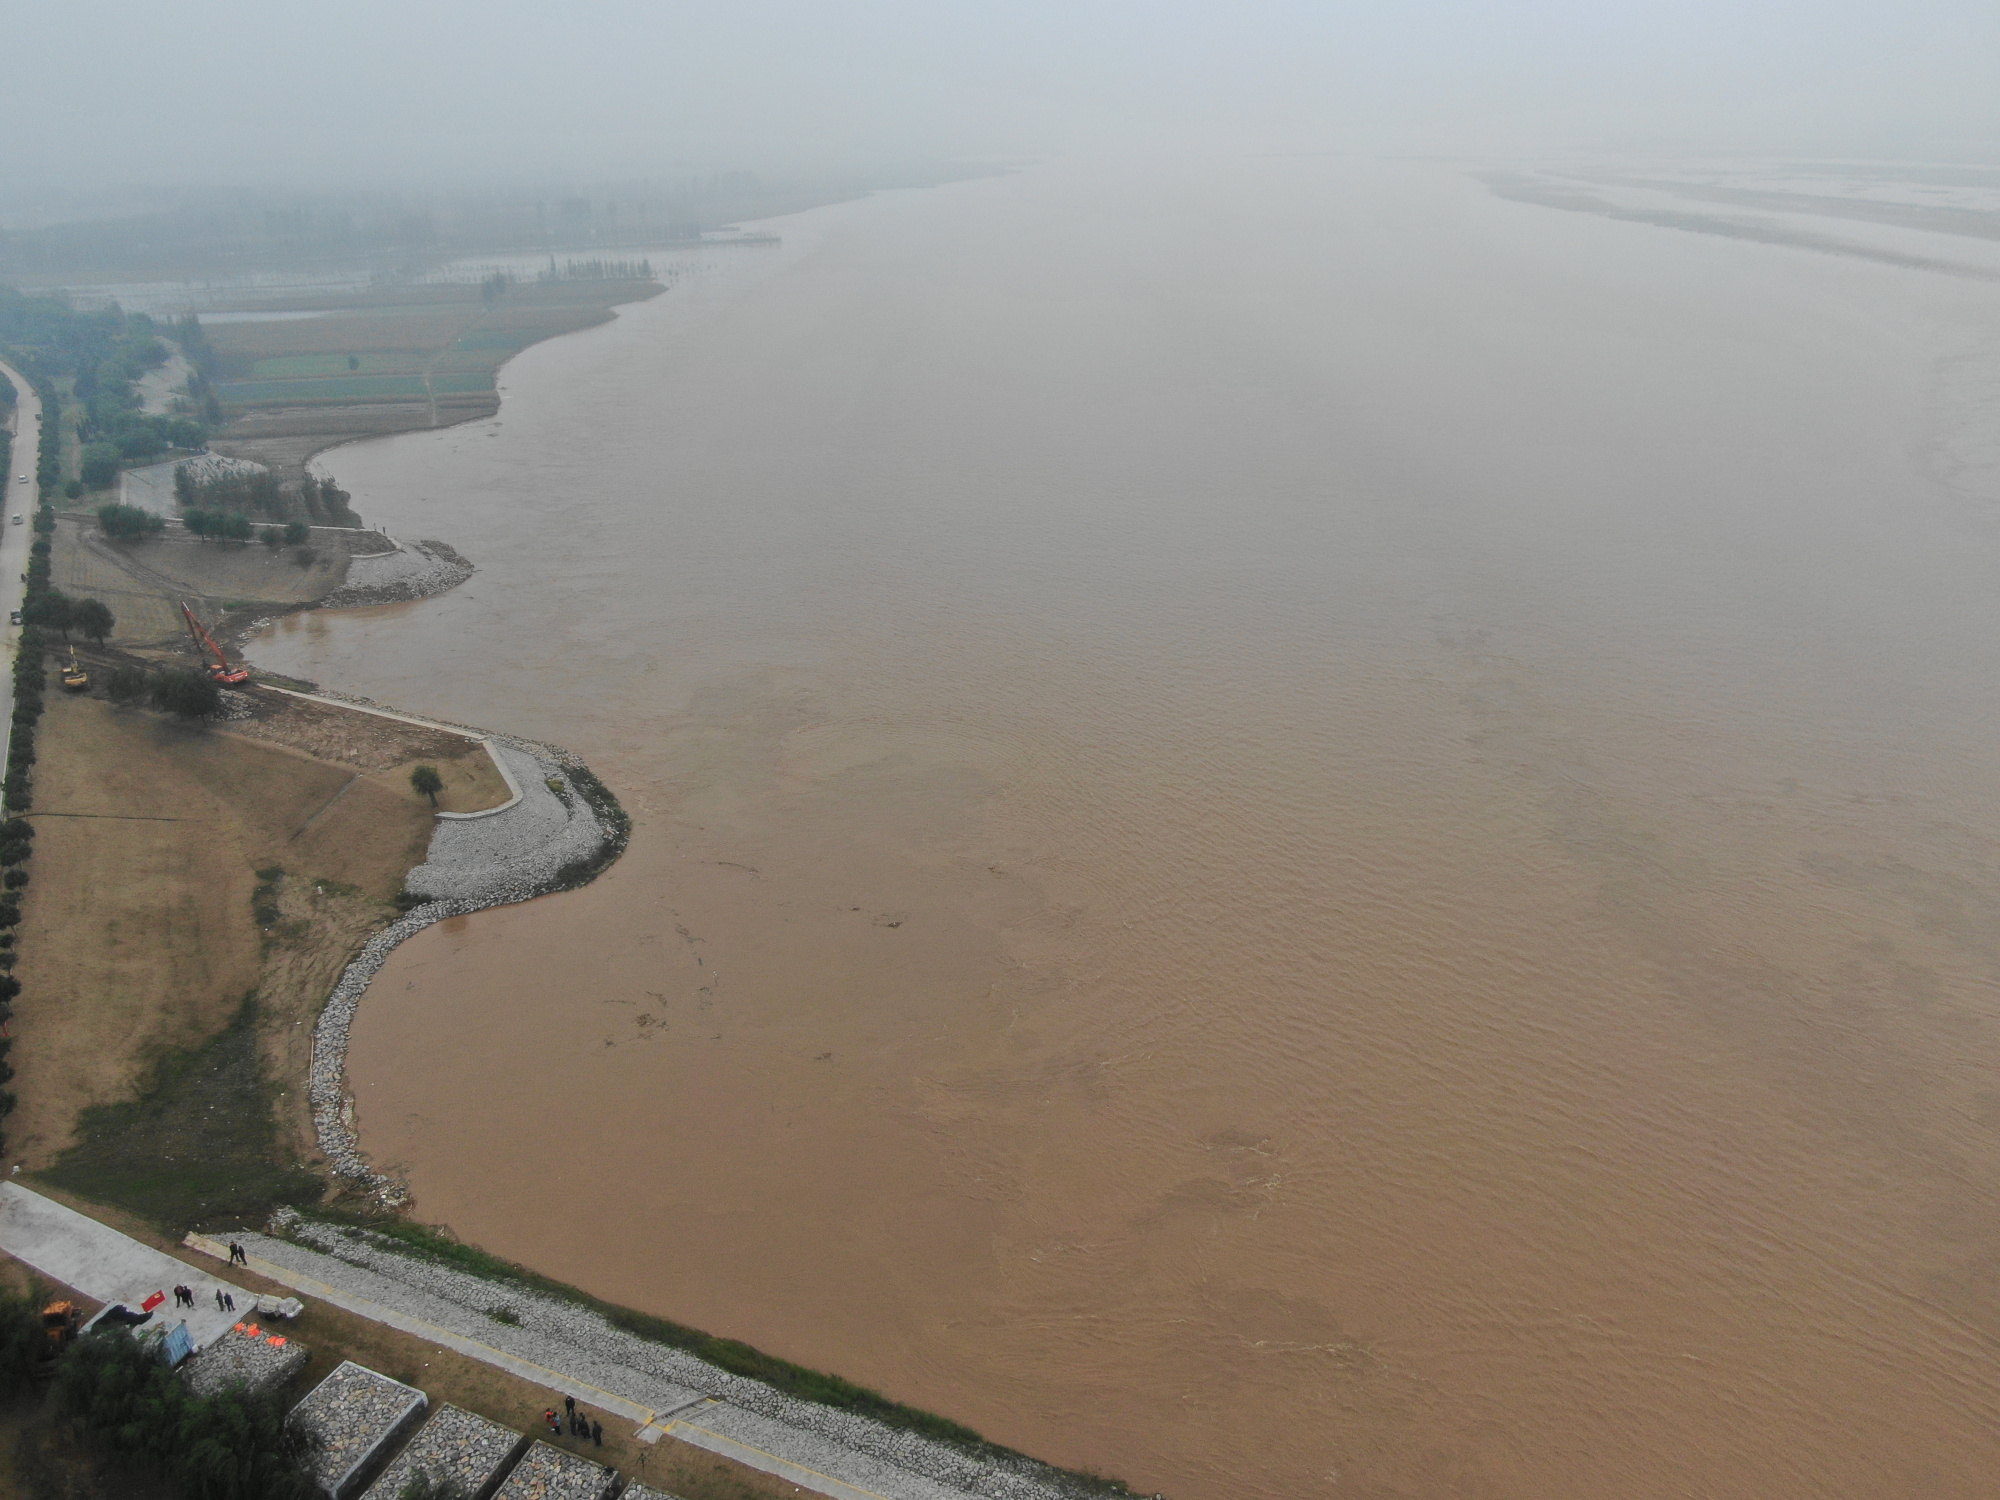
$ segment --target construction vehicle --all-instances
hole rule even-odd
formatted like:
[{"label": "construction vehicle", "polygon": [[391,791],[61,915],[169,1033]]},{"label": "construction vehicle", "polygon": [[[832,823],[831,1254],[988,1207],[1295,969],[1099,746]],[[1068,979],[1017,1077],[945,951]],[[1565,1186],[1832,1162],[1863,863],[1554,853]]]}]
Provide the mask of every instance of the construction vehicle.
[{"label": "construction vehicle", "polygon": [[201,624],[184,600],[181,605],[182,612],[195,642],[198,655],[204,648],[214,656],[214,664],[206,666],[210,678],[219,684],[234,685],[249,681],[250,674],[247,668],[232,668],[221,649]]},{"label": "construction vehicle", "polygon": [[64,690],[72,692],[81,692],[88,689],[90,681],[87,671],[77,662],[74,646],[70,652],[70,663],[61,669],[60,676]]},{"label": "construction vehicle", "polygon": [[76,1339],[81,1321],[81,1312],[73,1301],[62,1300],[48,1304],[41,1312],[42,1328],[53,1352],[59,1352]]}]

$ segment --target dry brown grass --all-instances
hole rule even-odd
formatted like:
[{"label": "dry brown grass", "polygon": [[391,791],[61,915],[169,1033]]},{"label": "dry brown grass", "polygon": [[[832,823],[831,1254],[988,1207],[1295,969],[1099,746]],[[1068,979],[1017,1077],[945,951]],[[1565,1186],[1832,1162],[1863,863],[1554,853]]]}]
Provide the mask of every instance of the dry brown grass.
[{"label": "dry brown grass", "polygon": [[[616,305],[660,294],[657,282],[583,282],[515,285],[490,308],[480,300],[477,287],[451,286],[373,289],[357,297],[300,302],[296,310],[330,310],[325,318],[215,325],[209,337],[223,359],[226,379],[251,379],[258,361],[303,355],[414,356],[439,384],[487,383],[504,361],[529,344],[606,321]],[[283,473],[298,473],[312,455],[344,441],[458,423],[492,415],[500,404],[493,390],[441,391],[421,399],[360,386],[363,395],[287,398],[284,380],[256,382],[256,399],[237,408],[227,428],[212,443],[217,452],[268,464]]]},{"label": "dry brown grass", "polygon": [[[8,1126],[14,1156],[32,1168],[46,1166],[71,1139],[79,1110],[131,1096],[157,1048],[190,1046],[221,1030],[250,990],[259,991],[266,1049],[275,1077],[289,1081],[280,1120],[299,1148],[311,1146],[302,1090],[311,1021],[342,965],[367,932],[384,919],[408,869],[423,858],[433,820],[419,798],[354,774],[351,768],[89,698],[55,696],[41,724],[34,821],[39,834],[20,929],[22,995],[14,1015],[17,1109]],[[252,911],[258,869],[284,868],[276,895],[278,921],[266,928]]]},{"label": "dry brown grass", "polygon": [[187,632],[177,604],[186,598],[210,619],[219,607],[247,602],[292,605],[309,602],[340,586],[350,561],[347,553],[328,547],[318,547],[312,566],[299,567],[292,548],[267,548],[260,543],[226,544],[206,541],[175,531],[139,541],[109,541],[91,519],[60,518],[50,559],[54,586],[74,596],[99,598],[110,606],[118,622],[112,638],[120,643],[149,645],[184,640]]}]

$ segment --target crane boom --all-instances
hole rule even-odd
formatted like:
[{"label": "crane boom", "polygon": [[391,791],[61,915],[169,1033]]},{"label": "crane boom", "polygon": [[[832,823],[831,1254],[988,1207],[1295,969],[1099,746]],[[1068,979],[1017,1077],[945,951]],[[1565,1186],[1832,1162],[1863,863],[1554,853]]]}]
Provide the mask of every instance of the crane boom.
[{"label": "crane boom", "polygon": [[187,603],[183,600],[180,607],[199,651],[203,646],[215,657],[215,663],[207,669],[212,679],[220,683],[237,684],[248,680],[250,675],[247,669],[231,667],[220,647],[201,624]]}]

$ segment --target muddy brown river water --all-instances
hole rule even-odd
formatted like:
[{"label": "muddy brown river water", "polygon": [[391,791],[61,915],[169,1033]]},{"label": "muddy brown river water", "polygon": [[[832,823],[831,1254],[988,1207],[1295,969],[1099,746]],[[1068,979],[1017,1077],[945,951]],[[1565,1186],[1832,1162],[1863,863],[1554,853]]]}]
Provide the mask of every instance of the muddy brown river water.
[{"label": "muddy brown river water", "polygon": [[400,949],[362,1006],[350,1064],[365,1147],[409,1174],[423,1218],[589,1290],[845,1374],[1036,1454],[1188,1500],[1282,1497],[1978,1497],[2000,1472],[2000,443],[2000,286],[1503,202],[1445,167],[1235,159],[1162,170],[1077,164],[827,208],[783,223],[783,250],[716,252],[669,294],[508,365],[499,421],[340,450],[330,463],[369,520],[454,543],[482,570],[437,601],[285,621],[254,659],[400,705],[563,742],[586,755],[637,818],[630,853],[587,891],[446,923]]}]

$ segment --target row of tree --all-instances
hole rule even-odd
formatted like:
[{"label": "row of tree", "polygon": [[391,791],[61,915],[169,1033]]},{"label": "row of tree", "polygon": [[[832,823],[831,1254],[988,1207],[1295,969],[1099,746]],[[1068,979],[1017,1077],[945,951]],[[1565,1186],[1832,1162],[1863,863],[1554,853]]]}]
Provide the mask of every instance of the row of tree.
[{"label": "row of tree", "polygon": [[156,1338],[136,1339],[121,1329],[95,1331],[70,1348],[58,1369],[49,1405],[62,1436],[109,1464],[163,1481],[174,1495],[191,1500],[307,1500],[318,1493],[313,1474],[314,1446],[306,1430],[287,1423],[275,1395],[252,1395],[235,1386],[211,1396],[199,1396],[164,1362]]},{"label": "row of tree", "polygon": [[97,516],[106,535],[114,538],[141,537],[158,533],[164,529],[165,521],[163,517],[142,508],[115,503],[99,506]]},{"label": "row of tree", "polygon": [[144,699],[157,709],[190,719],[207,718],[222,707],[221,688],[206,672],[189,668],[168,668],[150,671],[126,663],[111,670],[104,681],[107,695],[113,702],[125,704]]},{"label": "row of tree", "polygon": [[359,524],[348,507],[351,496],[332,479],[306,474],[294,491],[288,492],[275,474],[263,469],[226,467],[192,459],[175,466],[174,479],[175,496],[184,511],[257,513],[276,519],[302,517],[308,522],[340,526]]},{"label": "row of tree", "polygon": [[283,545],[303,546],[309,541],[311,528],[305,521],[295,520],[280,526],[254,527],[249,517],[239,513],[190,509],[183,514],[183,524],[195,535],[218,540],[247,541],[255,537],[273,549]]},{"label": "row of tree", "polygon": [[559,271],[555,259],[551,255],[548,267],[537,275],[537,281],[543,285],[563,281],[653,280],[654,274],[649,257],[637,260],[607,259],[567,260]]},{"label": "row of tree", "polygon": [[[15,1074],[8,1057],[13,1043],[5,1025],[21,986],[12,972],[18,959],[13,924],[18,922],[18,901],[13,905],[14,919],[0,930],[0,1120],[11,1114],[17,1100],[14,1092],[4,1087]],[[10,893],[24,887],[28,878],[24,865],[32,851],[34,827],[16,813],[0,822],[0,888],[0,892]],[[10,749],[25,742],[32,749],[35,722],[40,709],[27,718],[24,727],[17,696],[15,717],[11,732]],[[0,477],[10,471],[12,459],[12,434],[0,429]],[[25,637],[39,632],[26,631],[15,669],[17,687],[25,677],[19,660],[30,653]],[[0,1385],[6,1385],[13,1362],[0,1357]],[[0,1340],[10,1350],[13,1341],[10,1337]],[[4,1150],[4,1136],[0,1136],[0,1150]],[[39,687],[39,666],[34,674]],[[13,786],[11,771],[6,786]],[[46,569],[46,551],[41,557]],[[31,551],[31,572],[35,560]]]},{"label": "row of tree", "polygon": [[[102,309],[81,311],[59,296],[23,294],[15,288],[0,287],[0,343],[35,383],[44,400],[44,433],[51,437],[64,421],[65,404],[55,400],[58,381],[69,381],[70,409],[81,407],[75,426],[84,445],[81,482],[93,487],[110,482],[123,462],[154,456],[174,448],[199,449],[206,444],[207,426],[190,415],[146,415],[135,382],[170,357],[153,320],[144,313],[126,313],[114,303]],[[39,476],[45,498],[54,494],[60,485],[60,442],[47,455]]]},{"label": "row of tree", "polygon": [[284,514],[287,505],[277,475],[264,468],[221,467],[213,462],[183,461],[175,466],[173,481],[176,497],[183,509],[210,509],[222,511],[259,512],[276,517]]},{"label": "row of tree", "polygon": [[[27,622],[22,629],[14,665],[14,690],[7,772],[0,784],[0,809],[6,816],[0,823],[0,882],[0,1085],[10,1081],[14,1072],[8,1059],[13,1040],[3,1033],[22,985],[13,972],[19,956],[16,947],[22,897],[31,877],[26,867],[32,854],[35,829],[25,816],[32,808],[37,726],[44,710],[49,636],[47,627]],[[35,541],[31,545],[23,612],[24,622],[50,591],[51,534],[54,526],[53,512],[46,504],[37,512]],[[17,1101],[12,1091],[0,1089],[0,1118],[10,1115]]]},{"label": "row of tree", "polygon": [[24,624],[59,632],[67,642],[70,630],[75,630],[102,645],[115,628],[115,617],[107,605],[94,598],[72,598],[60,590],[51,587],[40,591],[24,605],[22,615]]}]

